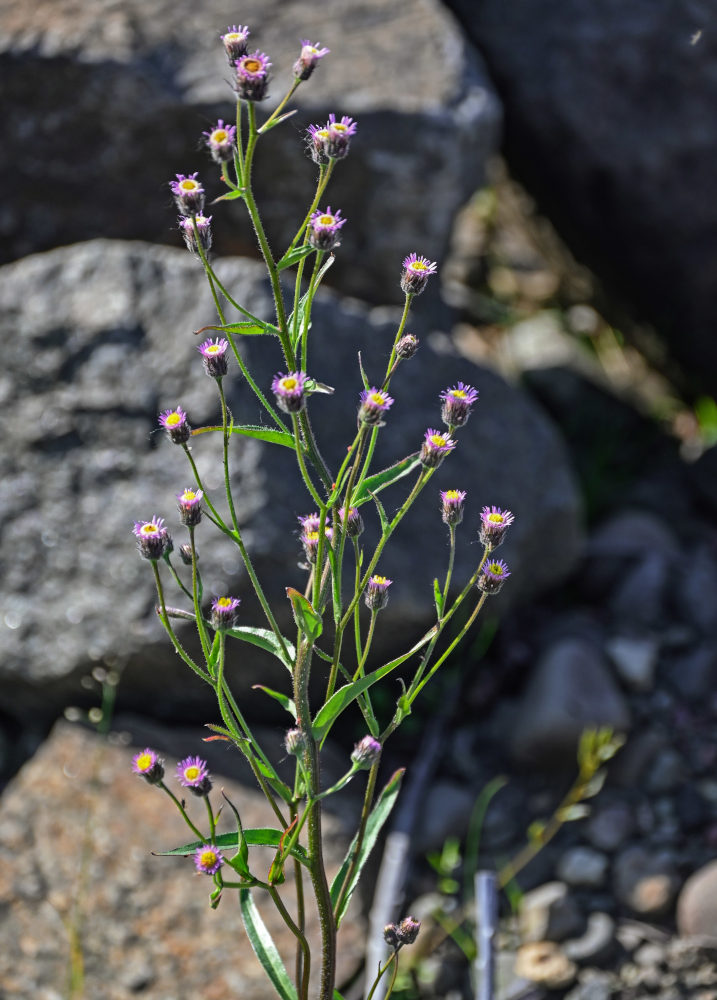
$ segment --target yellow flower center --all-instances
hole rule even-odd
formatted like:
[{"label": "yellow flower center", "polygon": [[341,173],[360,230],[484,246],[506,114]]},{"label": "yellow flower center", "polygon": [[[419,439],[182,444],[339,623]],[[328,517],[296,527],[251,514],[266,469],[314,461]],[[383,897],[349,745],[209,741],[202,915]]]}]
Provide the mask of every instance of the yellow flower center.
[{"label": "yellow flower center", "polygon": [[198,779],[200,775],[200,768],[195,765],[191,765],[184,769],[184,776],[189,782],[194,781]]},{"label": "yellow flower center", "polygon": [[223,129],[217,129],[211,134],[211,138],[214,142],[221,143],[226,141],[228,137],[227,131]]},{"label": "yellow flower center", "polygon": [[445,495],[447,500],[458,500],[460,499],[458,491],[452,490],[448,490]]},{"label": "yellow flower center", "polygon": [[463,390],[455,389],[451,391],[451,395],[455,398],[462,399],[467,397],[467,393]]},{"label": "yellow flower center", "polygon": [[239,33],[235,32],[231,32],[224,35],[225,42],[244,41],[244,36]]},{"label": "yellow flower center", "polygon": [[209,868],[214,866],[217,861],[217,856],[215,852],[211,850],[204,850],[200,856],[200,862],[202,867]]},{"label": "yellow flower center", "polygon": [[221,348],[220,345],[212,345],[205,349],[205,353],[210,354],[216,354],[221,352]]},{"label": "yellow flower center", "polygon": [[146,524],[140,529],[142,534],[149,535],[157,533],[159,529],[156,524],[149,523]]},{"label": "yellow flower center", "polygon": [[320,224],[325,225],[331,225],[335,222],[335,217],[331,215],[322,215],[318,220]]},{"label": "yellow flower center", "polygon": [[248,72],[253,73],[259,72],[262,68],[262,64],[259,60],[255,59],[246,59],[244,62],[244,67]]},{"label": "yellow flower center", "polygon": [[373,579],[374,584],[379,586],[387,584],[387,577],[375,575]]},{"label": "yellow flower center", "polygon": [[281,380],[281,386],[285,389],[291,391],[297,388],[298,383],[296,378],[290,377]]},{"label": "yellow flower center", "polygon": [[167,416],[165,422],[167,426],[175,426],[181,422],[182,418],[179,413],[173,412]]},{"label": "yellow flower center", "polygon": [[141,754],[136,761],[136,765],[139,771],[143,771],[148,770],[152,765],[152,759],[151,755],[147,754]]},{"label": "yellow flower center", "polygon": [[490,572],[494,575],[500,576],[503,574],[503,570],[502,566],[498,563],[491,563],[488,568]]},{"label": "yellow flower center", "polygon": [[180,188],[184,191],[188,192],[193,191],[199,188],[199,184],[195,180],[191,179],[184,179],[180,184]]},{"label": "yellow flower center", "polygon": [[496,523],[503,523],[504,519],[503,515],[497,513],[493,513],[488,516],[487,520]]},{"label": "yellow flower center", "polygon": [[347,131],[347,126],[344,125],[340,123],[334,123],[332,127],[336,131],[343,132]]},{"label": "yellow flower center", "polygon": [[315,134],[316,137],[320,137],[322,139],[328,138],[329,134],[329,133],[327,129],[321,129],[323,130],[318,130]]},{"label": "yellow flower center", "polygon": [[182,496],[182,500],[189,501],[197,499],[197,495],[195,491],[191,490],[185,490]]},{"label": "yellow flower center", "polygon": [[368,397],[371,401],[379,405],[384,405],[385,401],[383,394],[379,393],[373,393]]},{"label": "yellow flower center", "polygon": [[435,434],[430,437],[431,443],[438,447],[445,447],[447,443],[447,439],[441,435]]},{"label": "yellow flower center", "polygon": [[227,608],[231,607],[231,602],[232,604],[231,598],[227,597],[222,597],[217,600],[217,606],[223,608]]},{"label": "yellow flower center", "polygon": [[421,261],[413,261],[410,266],[413,270],[423,271],[427,270],[427,266]]}]

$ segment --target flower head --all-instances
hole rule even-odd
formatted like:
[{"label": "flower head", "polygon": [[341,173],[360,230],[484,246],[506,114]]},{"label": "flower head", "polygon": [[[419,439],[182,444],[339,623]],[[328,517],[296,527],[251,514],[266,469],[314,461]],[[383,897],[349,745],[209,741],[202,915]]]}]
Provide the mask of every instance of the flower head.
[{"label": "flower head", "polygon": [[318,531],[320,524],[320,518],[318,513],[315,512],[307,515],[300,515],[298,519],[304,532],[313,531]]},{"label": "flower head", "polygon": [[250,54],[245,54],[235,61],[236,76],[234,83],[235,92],[240,99],[248,101],[259,101],[265,98],[269,80],[268,71],[271,64],[266,54],[258,50]]},{"label": "flower head", "polygon": [[211,621],[212,627],[218,630],[224,630],[234,628],[238,619],[238,609],[241,602],[240,599],[230,596],[222,596],[214,599],[212,603],[212,616]]},{"label": "flower head", "polygon": [[228,28],[227,33],[220,36],[225,48],[230,64],[233,65],[236,61],[246,54],[248,48],[247,43],[250,32],[247,26],[237,26],[235,25]]},{"label": "flower head", "polygon": [[222,853],[216,846],[208,844],[204,844],[196,850],[194,857],[194,861],[197,872],[209,875],[213,875],[220,869],[224,862]]},{"label": "flower head", "polygon": [[166,432],[171,441],[176,444],[184,444],[189,438],[191,434],[191,429],[188,422],[186,413],[179,405],[174,409],[168,409],[160,414],[158,420],[160,425]]},{"label": "flower head", "polygon": [[380,742],[370,735],[366,735],[356,744],[351,754],[351,759],[358,769],[370,769],[380,756],[382,748]]},{"label": "flower head", "polygon": [[207,374],[213,378],[222,378],[227,372],[228,368],[227,357],[226,357],[229,346],[229,342],[224,338],[217,338],[213,340],[210,338],[197,348],[202,356],[204,367]]},{"label": "flower head", "polygon": [[345,507],[340,507],[334,524],[341,530],[346,526],[346,533],[348,537],[356,537],[362,533],[364,529],[364,523],[360,511],[355,507],[350,507],[347,516]]},{"label": "flower head", "polygon": [[420,930],[421,922],[410,916],[408,916],[401,921],[397,928],[397,935],[398,939],[401,944],[409,945],[413,943],[416,939]]},{"label": "flower head", "polygon": [[410,359],[417,352],[419,341],[417,337],[411,334],[406,334],[400,339],[396,345],[396,356],[402,360]]},{"label": "flower head", "polygon": [[177,496],[178,506],[182,523],[187,526],[194,526],[200,522],[202,513],[201,502],[203,497],[203,493],[200,489],[186,488],[181,494]]},{"label": "flower head", "polygon": [[[193,562],[193,554],[191,545],[185,543],[179,547],[179,554],[183,564],[187,566],[191,566]],[[198,562],[199,557],[195,549],[194,556]]]},{"label": "flower head", "polygon": [[331,251],[338,243],[339,231],[347,220],[340,218],[340,209],[333,214],[329,205],[325,212],[318,210],[314,212],[310,218],[310,227],[308,237],[310,245],[321,251]]},{"label": "flower head", "polygon": [[456,446],[456,442],[446,434],[437,430],[429,428],[425,433],[420,453],[420,460],[423,465],[429,468],[436,468],[443,460]]},{"label": "flower head", "polygon": [[503,560],[494,560],[485,564],[477,583],[478,587],[487,594],[493,594],[498,593],[507,578],[511,575],[506,564]]},{"label": "flower head", "polygon": [[304,390],[307,377],[305,372],[297,371],[285,375],[277,374],[272,381],[272,390],[279,408],[288,413],[298,413],[304,408],[305,402]]},{"label": "flower head", "polygon": [[481,513],[480,539],[483,544],[492,550],[499,546],[504,539],[505,533],[514,520],[514,516],[511,511],[492,506],[492,507],[485,506]]},{"label": "flower head", "polygon": [[460,427],[466,423],[471,413],[473,405],[477,402],[479,394],[476,389],[459,381],[457,386],[443,391],[440,395],[443,402],[441,414],[443,422],[450,427]]},{"label": "flower head", "polygon": [[442,520],[446,525],[453,526],[460,524],[463,519],[463,509],[467,493],[459,490],[440,491],[442,506]]},{"label": "flower head", "polygon": [[339,122],[336,117],[332,112],[325,126],[313,125],[309,126],[307,133],[309,147],[312,157],[316,163],[323,164],[327,163],[329,159],[344,159],[348,154],[352,136],[356,134],[357,124],[353,119],[344,115]]},{"label": "flower head", "polygon": [[319,43],[313,44],[307,40],[301,40],[302,47],[300,55],[293,68],[294,76],[301,80],[307,80],[311,75],[319,60],[331,51],[327,48],[323,48],[319,47]]},{"label": "flower head", "polygon": [[374,387],[370,389],[362,391],[360,395],[361,405],[359,409],[359,420],[364,423],[372,426],[381,425],[383,415],[386,413],[395,400],[383,390]]},{"label": "flower head", "polygon": [[169,533],[164,524],[164,519],[153,515],[152,521],[136,521],[132,530],[137,540],[138,550],[144,558],[155,561],[170,551],[171,541]]},{"label": "flower head", "polygon": [[170,187],[178,209],[183,216],[197,215],[203,211],[205,198],[204,188],[197,179],[197,173],[189,175],[176,174],[176,180],[170,182]]},{"label": "flower head", "polygon": [[207,132],[202,133],[206,139],[206,143],[215,162],[222,163],[231,161],[233,158],[236,140],[236,127],[231,125],[225,125],[222,119],[219,119],[214,128]]},{"label": "flower head", "polygon": [[188,788],[199,797],[209,795],[212,785],[207,763],[198,756],[190,756],[177,763],[176,776],[181,785]]},{"label": "flower head", "polygon": [[306,745],[306,739],[304,734],[300,728],[294,728],[286,731],[284,743],[287,753],[296,756],[302,755]]},{"label": "flower head", "polygon": [[199,250],[200,246],[206,256],[212,245],[212,235],[211,226],[212,216],[207,217],[200,213],[192,218],[180,216],[178,221],[187,249],[197,257],[201,257]]},{"label": "flower head", "polygon": [[306,134],[307,140],[307,147],[313,160],[316,164],[323,165],[327,164],[329,160],[326,150],[329,139],[329,132],[326,126],[318,125],[310,125],[307,130]]},{"label": "flower head", "polygon": [[398,929],[396,923],[390,923],[384,926],[383,934],[384,940],[389,947],[397,949],[399,942],[397,931]]},{"label": "flower head", "polygon": [[164,771],[163,760],[161,760],[156,752],[149,748],[146,749],[135,755],[132,760],[132,771],[141,776],[150,784],[160,784],[164,776]]},{"label": "flower head", "polygon": [[[314,528],[304,528],[300,537],[308,562],[312,564],[317,560],[320,535],[319,530],[319,525]],[[333,529],[329,526],[325,526],[325,536],[326,542],[330,545],[333,539]]]},{"label": "flower head", "polygon": [[377,575],[373,575],[369,580],[365,593],[365,605],[372,611],[379,611],[386,607],[388,600],[388,590],[393,581],[383,576]]},{"label": "flower head", "polygon": [[414,251],[403,260],[403,271],[401,279],[401,287],[405,294],[418,295],[424,290],[430,276],[434,275],[437,270],[437,265],[426,258],[418,255]]}]

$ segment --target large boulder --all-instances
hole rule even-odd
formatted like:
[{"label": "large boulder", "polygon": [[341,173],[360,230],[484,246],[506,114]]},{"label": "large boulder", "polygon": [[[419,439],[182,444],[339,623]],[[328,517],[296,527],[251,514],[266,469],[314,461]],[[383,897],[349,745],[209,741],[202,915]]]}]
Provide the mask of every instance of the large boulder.
[{"label": "large boulder", "polygon": [[712,195],[717,158],[717,129],[713,112],[717,96],[717,37],[712,28],[715,7],[707,0],[684,0],[656,5],[652,0],[567,0],[559,5],[549,0],[522,0],[508,5],[501,0],[447,0],[486,59],[504,105],[506,150],[512,169],[536,196],[577,253],[632,304],[639,319],[651,321],[665,336],[674,354],[698,382],[714,391],[717,386],[717,340],[714,336],[714,288],[717,281],[717,205]]},{"label": "large boulder", "polygon": [[[269,97],[258,116],[275,106],[288,88],[302,37],[331,48],[310,82],[301,86],[292,104],[300,113],[259,142],[254,180],[270,239],[275,249],[290,242],[313,197],[317,171],[304,152],[306,125],[326,120],[329,112],[353,115],[360,127],[349,158],[337,170],[326,200],[350,219],[342,238],[353,260],[360,256],[361,266],[337,266],[334,276],[347,291],[370,299],[397,296],[395,259],[412,251],[443,257],[453,215],[480,182],[486,158],[495,150],[500,110],[479,58],[471,52],[451,15],[435,0],[414,0],[410,10],[378,0],[337,0],[330,7],[279,0],[247,0],[240,9],[230,0],[159,2],[99,0],[42,0],[32,5],[0,6],[0,69],[6,101],[3,128],[5,147],[13,150],[0,167],[3,200],[0,212],[0,262],[58,245],[101,236],[179,242],[167,183],[175,174],[200,170],[211,199],[226,191],[199,138],[218,117],[231,121],[236,108],[220,34],[239,18],[252,29],[251,42],[270,55],[274,74]],[[234,204],[216,220],[216,246],[224,254],[255,253],[256,241],[243,208]]]},{"label": "large boulder", "polygon": [[[214,321],[212,298],[199,263],[184,251],[138,243],[95,241],[34,256],[0,269],[0,328],[6,346],[0,388],[6,414],[2,495],[2,659],[0,663],[0,708],[19,714],[32,709],[48,715],[76,696],[77,676],[94,662],[127,666],[120,691],[125,704],[194,717],[210,693],[175,657],[154,612],[156,597],[149,564],[137,556],[131,531],[133,520],[165,516],[179,545],[183,539],[174,497],[194,481],[186,458],[157,427],[157,412],[181,403],[195,428],[218,422],[219,406],[215,385],[204,375],[193,331]],[[559,436],[529,398],[494,375],[457,356],[444,332],[423,333],[419,300],[410,326],[422,338],[418,354],[400,369],[391,386],[396,400],[378,442],[376,469],[418,450],[426,426],[440,426],[439,391],[461,379],[480,387],[478,410],[460,434],[457,452],[439,470],[387,548],[377,570],[394,580],[389,605],[379,618],[372,656],[377,664],[431,623],[433,576],[445,572],[448,538],[438,512],[438,488],[466,488],[470,503],[460,535],[454,580],[466,580],[481,556],[475,529],[482,504],[510,507],[517,516],[504,550],[513,574],[497,601],[539,593],[566,575],[579,547],[579,499]],[[315,507],[301,480],[292,450],[254,440],[233,439],[232,474],[238,517],[248,550],[281,623],[290,628],[286,586],[305,587],[296,518]],[[356,354],[360,350],[370,378],[380,380],[400,310],[369,308],[326,291],[316,301],[308,367],[311,374],[337,391],[312,397],[311,416],[325,458],[335,470],[355,432],[360,379]],[[197,529],[206,595],[240,593],[244,623],[265,626],[235,547],[206,520]],[[226,259],[215,264],[224,284],[253,312],[270,317],[270,294],[262,266],[249,260]],[[265,392],[283,363],[277,340],[245,336],[241,344],[246,361]],[[224,510],[219,435],[206,433],[193,439],[192,449],[205,484]],[[286,687],[284,668],[254,647],[242,646],[240,682]],[[225,389],[236,422],[261,422],[261,407],[232,361]],[[382,494],[388,513],[398,510],[413,481],[406,478]],[[378,520],[373,504],[364,506],[367,547],[376,541]],[[168,583],[167,603],[182,606],[182,595]]]}]

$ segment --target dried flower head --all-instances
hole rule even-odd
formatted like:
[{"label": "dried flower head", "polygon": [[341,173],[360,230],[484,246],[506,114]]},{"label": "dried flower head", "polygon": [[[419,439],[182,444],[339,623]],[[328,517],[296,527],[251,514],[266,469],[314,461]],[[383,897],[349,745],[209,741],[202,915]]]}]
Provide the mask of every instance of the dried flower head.
[{"label": "dried flower head", "polygon": [[415,942],[421,927],[421,922],[410,916],[408,916],[401,921],[397,928],[397,936],[400,943],[405,945],[409,945]]},{"label": "dried flower head", "polygon": [[203,187],[197,179],[197,173],[189,175],[176,174],[176,180],[170,182],[170,187],[179,211],[183,216],[197,215],[203,211],[205,199],[205,192]]},{"label": "dried flower head", "polygon": [[486,562],[477,583],[478,587],[487,594],[495,594],[499,592],[507,578],[511,575],[506,564],[503,560],[493,560],[495,561]]},{"label": "dried flower head", "polygon": [[247,44],[250,33],[248,27],[235,25],[228,28],[227,33],[220,36],[224,46],[230,65],[234,65],[235,62],[247,53],[248,48]]},{"label": "dried flower head", "polygon": [[373,575],[369,580],[365,593],[365,605],[372,611],[376,612],[385,608],[388,602],[388,590],[393,581],[383,576],[377,575]]},{"label": "dried flower head", "polygon": [[250,54],[246,54],[235,61],[236,76],[234,83],[234,89],[239,99],[254,102],[260,101],[266,97],[269,79],[268,72],[271,64],[266,54],[258,50]]},{"label": "dried flower head", "polygon": [[382,748],[380,742],[370,735],[366,735],[356,744],[351,754],[351,760],[358,769],[370,769],[380,756]]},{"label": "dried flower head", "polygon": [[227,353],[229,346],[229,342],[224,338],[217,338],[213,340],[210,338],[196,349],[201,353],[205,370],[208,375],[213,378],[220,378],[226,375],[228,368]]},{"label": "dried flower head", "polygon": [[187,249],[197,257],[201,257],[200,248],[206,256],[212,245],[212,233],[211,226],[212,216],[206,217],[202,213],[191,218],[180,216],[178,221]]},{"label": "dried flower head", "polygon": [[171,541],[169,533],[164,524],[164,519],[153,515],[152,521],[138,521],[134,523],[133,532],[137,540],[138,550],[143,557],[152,561],[156,561],[168,552]]},{"label": "dried flower head", "polygon": [[215,845],[205,844],[196,850],[194,857],[194,861],[197,872],[209,875],[214,875],[222,866],[224,862],[222,853]]},{"label": "dried flower head", "polygon": [[272,381],[272,390],[279,408],[288,413],[298,413],[305,407],[305,397],[304,393],[307,376],[303,371],[296,371],[285,375],[277,374]]},{"label": "dried flower head", "polygon": [[196,525],[200,522],[202,513],[201,502],[204,494],[201,490],[192,488],[186,488],[182,493],[177,496],[178,506],[182,523],[187,526],[192,526]]},{"label": "dried flower head", "polygon": [[453,526],[460,524],[463,519],[463,510],[465,501],[467,494],[465,491],[454,490],[440,491],[442,506],[442,520],[446,525]]},{"label": "dried flower head", "polygon": [[451,428],[463,426],[467,421],[471,413],[473,405],[477,402],[479,394],[476,389],[459,381],[457,386],[443,391],[439,396],[443,401],[441,414],[443,422]]},{"label": "dried flower head", "polygon": [[318,210],[311,215],[308,237],[310,245],[321,251],[329,251],[338,245],[339,231],[347,220],[340,218],[340,209],[333,214],[329,205],[325,212]]},{"label": "dried flower head", "polygon": [[418,338],[411,334],[405,334],[398,342],[396,346],[396,354],[399,359],[406,360],[412,358],[418,349],[419,342]]},{"label": "dried flower head", "polygon": [[233,159],[236,142],[236,126],[226,125],[220,118],[212,130],[203,133],[206,139],[206,143],[215,162],[220,163],[229,162]]},{"label": "dried flower head", "polygon": [[144,777],[148,783],[158,785],[162,782],[164,775],[164,762],[159,757],[157,753],[149,748],[146,749],[135,755],[132,760],[132,769],[134,773]]},{"label": "dried flower head", "polygon": [[514,516],[511,511],[492,506],[492,507],[485,506],[482,510],[481,515],[480,539],[483,544],[491,549],[495,549],[501,544],[508,529],[514,521]]},{"label": "dried flower head", "polygon": [[171,441],[176,444],[183,444],[187,442],[191,435],[191,429],[187,419],[187,414],[179,405],[174,409],[169,409],[161,413],[158,418],[159,425],[166,431]]},{"label": "dried flower head", "polygon": [[407,256],[403,261],[403,271],[401,279],[401,287],[405,294],[418,295],[425,289],[429,278],[437,272],[437,265],[426,258],[418,255],[414,252]]},{"label": "dried flower head", "polygon": [[238,619],[238,609],[241,602],[240,599],[230,596],[222,596],[214,599],[211,608],[212,612],[211,621],[212,627],[217,630],[224,630],[233,628],[236,624]]},{"label": "dried flower head", "polygon": [[302,47],[300,55],[297,61],[294,65],[293,70],[295,77],[303,81],[308,80],[315,68],[319,60],[331,51],[327,48],[321,48],[319,43],[313,44],[307,40],[301,40]]},{"label": "dried flower head", "polygon": [[425,467],[434,468],[438,466],[443,460],[456,446],[456,442],[446,434],[437,430],[429,428],[425,433],[420,453],[420,461]]},{"label": "dried flower head", "polygon": [[360,421],[368,425],[373,426],[381,425],[383,416],[393,404],[394,400],[386,391],[373,387],[372,389],[361,391],[360,398],[361,403],[358,415]]},{"label": "dried flower head", "polygon": [[346,523],[346,533],[348,537],[356,537],[362,533],[364,529],[364,523],[360,511],[355,507],[349,508],[347,517],[345,506],[338,509],[338,515],[335,520],[335,524],[341,531]]},{"label": "dried flower head", "polygon": [[192,793],[200,797],[208,795],[212,787],[211,779],[206,761],[197,756],[190,756],[177,763],[176,776],[181,785],[190,789]]}]

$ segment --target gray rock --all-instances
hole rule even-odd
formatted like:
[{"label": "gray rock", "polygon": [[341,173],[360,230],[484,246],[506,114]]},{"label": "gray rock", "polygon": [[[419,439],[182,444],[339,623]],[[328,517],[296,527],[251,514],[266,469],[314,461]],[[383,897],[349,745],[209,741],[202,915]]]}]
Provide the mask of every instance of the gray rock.
[{"label": "gray rock", "polygon": [[658,752],[652,762],[648,771],[646,784],[648,792],[659,795],[676,790],[687,777],[687,769],[682,755],[671,747],[666,747]]},{"label": "gray rock", "polygon": [[[75,700],[78,675],[90,664],[126,665],[119,695],[126,705],[192,717],[209,704],[202,685],[179,665],[156,618],[154,585],[149,567],[134,551],[132,520],[164,515],[178,540],[182,537],[173,499],[193,478],[182,452],[157,431],[157,412],[181,402],[195,427],[218,421],[217,390],[203,373],[192,332],[214,320],[212,300],[200,267],[186,252],[142,244],[98,241],[27,258],[0,271],[0,326],[7,346],[0,388],[8,416],[4,438],[2,585],[3,628],[0,706],[13,713],[50,713]],[[395,581],[390,602],[376,629],[375,657],[397,650],[431,620],[433,574],[445,565],[446,545],[437,512],[437,490],[458,483],[468,490],[472,505],[454,579],[466,579],[479,559],[468,525],[484,502],[509,506],[518,514],[504,552],[514,574],[498,600],[539,592],[562,577],[577,555],[579,540],[579,500],[557,434],[528,399],[493,375],[451,355],[434,351],[424,337],[407,382],[397,376],[389,432],[379,436],[376,469],[418,449],[426,425],[438,421],[438,392],[460,378],[480,385],[480,409],[461,436],[459,460],[442,468],[381,559],[380,570]],[[239,520],[253,562],[282,624],[291,620],[284,588],[304,585],[296,517],[313,509],[289,450],[245,438],[234,447],[232,472]],[[355,352],[361,350],[372,379],[383,364],[397,317],[325,293],[316,304],[309,362],[311,374],[337,388],[334,398],[321,394],[312,401],[313,420],[327,460],[335,467],[354,433],[359,381]],[[205,520],[197,531],[206,595],[239,591],[245,624],[265,625],[234,547]],[[237,259],[217,262],[217,270],[241,301],[263,316],[269,314],[268,290],[259,264]],[[245,358],[264,391],[283,362],[275,340],[247,336],[242,342]],[[242,670],[236,682],[286,686],[284,668],[255,648],[242,643]],[[225,387],[235,422],[256,423],[262,412],[233,362]],[[209,491],[222,501],[218,435],[205,434],[191,444]],[[406,493],[402,482],[384,493],[386,510],[396,510]],[[366,505],[367,546],[376,539],[377,517]],[[167,590],[168,604],[183,604],[174,588]],[[257,692],[252,705],[271,704]],[[413,329],[423,336],[418,311]],[[179,631],[190,642],[191,627]]]},{"label": "gray rock", "polygon": [[619,800],[600,806],[596,806],[587,821],[584,829],[585,835],[592,845],[598,849],[612,852],[623,845],[629,838],[634,828],[634,819],[629,805],[625,802]]},{"label": "gray rock", "polygon": [[462,838],[466,831],[475,802],[475,794],[465,787],[446,781],[439,781],[431,787],[427,795],[425,806],[421,812],[421,822],[417,827],[412,838],[412,847],[419,855],[435,850],[440,850],[446,839],[452,836]]},{"label": "gray rock", "polygon": [[717,643],[707,641],[671,657],[667,661],[670,682],[680,694],[687,698],[701,700],[713,692],[717,678]]},{"label": "gray rock", "polygon": [[[102,236],[180,243],[166,183],[177,174],[200,170],[211,200],[226,191],[201,142],[201,133],[220,117],[230,122],[236,108],[220,34],[240,16],[232,0],[208,0],[200,5],[129,0],[119,7],[111,0],[90,0],[64,8],[48,2],[33,9],[19,7],[0,16],[0,66],[11,110],[4,122],[5,143],[15,151],[0,175],[6,194],[0,225],[3,261],[46,248]],[[472,52],[450,14],[435,0],[416,0],[407,19],[402,8],[374,0],[336,0],[329,10],[307,2],[286,4],[279,0],[248,0],[241,6],[241,20],[252,28],[250,43],[271,55],[273,77],[268,101],[258,109],[259,121],[288,90],[302,37],[318,40],[332,50],[291,102],[300,112],[260,141],[253,178],[272,247],[288,246],[314,196],[317,170],[303,150],[307,124],[326,121],[329,112],[352,115],[360,124],[350,155],[337,171],[327,198],[350,221],[341,234],[345,252],[330,279],[352,293],[375,300],[403,301],[398,284],[401,257],[415,249],[434,259],[445,255],[452,216],[480,183],[486,158],[496,150],[500,108],[477,53]],[[256,253],[256,243],[246,212],[236,203],[214,214],[215,246],[222,254]]]},{"label": "gray rock", "polygon": [[565,763],[572,759],[580,736],[585,728],[592,725],[610,726],[618,732],[625,732],[630,726],[629,710],[598,650],[591,642],[567,638],[558,641],[542,655],[522,697],[520,713],[511,742],[511,749],[517,760],[538,766],[557,761]]},{"label": "gray rock", "polygon": [[711,552],[706,546],[702,545],[685,554],[679,583],[675,588],[676,601],[685,620],[696,627],[700,633],[714,638],[717,634],[717,602],[713,599],[717,589],[717,562],[713,557]]},{"label": "gray rock", "polygon": [[545,940],[558,942],[580,933],[585,928],[585,920],[567,885],[563,882],[553,881],[539,886],[523,895],[520,905],[519,926],[522,941],[529,942]]},{"label": "gray rock", "polygon": [[679,933],[684,936],[703,935],[713,939],[717,938],[717,861],[712,861],[695,872],[689,877],[680,892],[677,903],[677,922]]},{"label": "gray rock", "polygon": [[614,995],[613,985],[610,976],[593,973],[590,978],[580,982],[571,990],[565,996],[565,1000],[607,1000]]},{"label": "gray rock", "polygon": [[609,862],[608,857],[601,852],[589,847],[577,846],[568,849],[561,856],[556,869],[556,874],[569,885],[575,887],[582,887],[599,888],[605,884]]},{"label": "gray rock", "polygon": [[667,851],[651,852],[638,844],[622,851],[616,859],[613,868],[613,890],[618,900],[629,907],[634,912],[643,916],[660,916],[667,912],[673,901],[679,886],[679,881],[671,853]]},{"label": "gray rock", "polygon": [[509,162],[569,240],[577,254],[634,304],[636,311],[662,331],[675,355],[712,392],[717,384],[717,342],[713,335],[713,291],[717,277],[717,205],[708,204],[717,152],[717,130],[711,122],[711,110],[717,99],[717,79],[713,70],[717,53],[717,40],[710,30],[714,10],[709,0],[682,0],[656,8],[650,0],[608,0],[598,5],[586,0],[555,4],[550,0],[529,0],[511,6],[508,16],[503,0],[449,0],[487,60],[506,107],[506,151]]},{"label": "gray rock", "polygon": [[610,765],[610,771],[611,781],[626,789],[633,789],[652,765],[655,758],[666,745],[666,737],[655,729],[647,729],[637,733],[629,740]]},{"label": "gray rock", "polygon": [[637,691],[650,691],[653,686],[659,651],[659,642],[648,636],[615,636],[607,640],[605,648],[616,669],[621,680],[631,689]]},{"label": "gray rock", "polygon": [[657,627],[665,620],[668,594],[673,570],[673,565],[666,555],[660,552],[651,552],[644,556],[637,564],[627,571],[614,592],[610,601],[610,607],[615,623],[623,627],[635,628],[641,626],[652,629]]},{"label": "gray rock", "polygon": [[611,916],[603,912],[598,911],[589,914],[587,928],[581,937],[563,942],[563,948],[567,957],[580,964],[601,965],[609,961],[613,956],[615,945],[615,922]]}]

